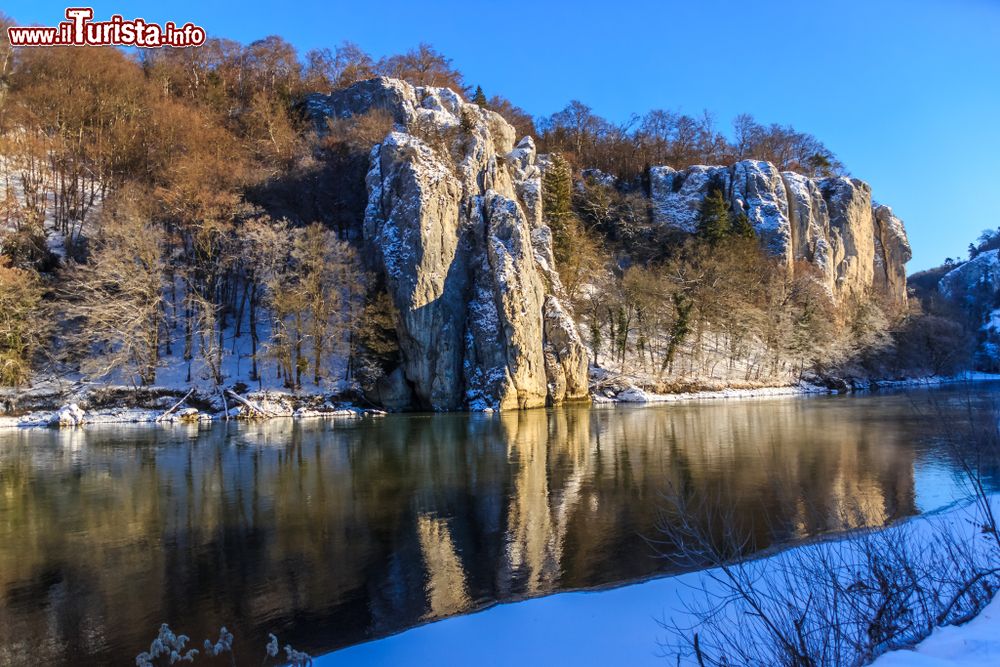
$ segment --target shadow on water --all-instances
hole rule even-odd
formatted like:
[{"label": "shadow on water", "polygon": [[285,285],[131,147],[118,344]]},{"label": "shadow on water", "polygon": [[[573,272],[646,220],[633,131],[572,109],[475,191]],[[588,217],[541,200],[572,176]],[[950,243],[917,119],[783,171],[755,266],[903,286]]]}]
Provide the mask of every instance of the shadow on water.
[{"label": "shadow on water", "polygon": [[[720,498],[735,506],[742,522],[759,528],[758,544],[798,539],[838,528],[848,511],[858,524],[878,525],[930,508],[927,498],[946,498],[954,483],[953,470],[931,443],[930,413],[913,409],[919,400],[948,408],[958,389],[869,396],[799,398],[682,404],[645,408],[568,408],[495,415],[394,415],[379,419],[215,425],[0,432],[0,664],[129,664],[164,620],[199,643],[225,625],[236,634],[237,656],[261,656],[267,632],[315,654],[500,601],[570,589],[608,585],[668,572],[671,565],[650,547],[666,488],[679,489],[694,497]],[[1000,389],[982,384],[974,391],[996,398]]]}]

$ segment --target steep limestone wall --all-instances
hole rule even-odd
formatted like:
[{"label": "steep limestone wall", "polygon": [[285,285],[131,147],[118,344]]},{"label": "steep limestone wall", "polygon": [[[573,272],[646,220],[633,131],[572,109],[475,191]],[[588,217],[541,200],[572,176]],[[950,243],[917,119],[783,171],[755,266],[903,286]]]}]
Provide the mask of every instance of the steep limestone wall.
[{"label": "steep limestone wall", "polygon": [[885,206],[873,205],[870,186],[863,181],[845,177],[814,179],[792,172],[780,172],[770,162],[745,160],[728,167],[699,165],[680,171],[662,165],[650,169],[650,187],[655,221],[691,233],[695,232],[702,202],[712,189],[719,189],[729,201],[733,214],[745,214],[769,251],[785,260],[790,269],[800,262],[811,264],[820,274],[831,295],[839,301],[866,297],[873,291],[894,309],[903,310],[907,304],[905,266],[911,254],[903,223]]},{"label": "steep limestone wall", "polygon": [[312,95],[306,107],[319,122],[330,116],[343,118],[376,110],[388,111],[396,126],[372,151],[366,183],[369,198],[364,223],[364,237],[377,265],[381,267],[399,315],[397,326],[403,357],[402,375],[393,376],[411,387],[418,407],[443,410],[528,408],[588,396],[586,349],[561,299],[562,291],[552,257],[551,234],[542,222],[541,181],[533,142],[527,137],[514,146],[514,130],[500,115],[465,102],[450,89],[417,87],[396,79],[380,78],[358,83],[328,96]]}]

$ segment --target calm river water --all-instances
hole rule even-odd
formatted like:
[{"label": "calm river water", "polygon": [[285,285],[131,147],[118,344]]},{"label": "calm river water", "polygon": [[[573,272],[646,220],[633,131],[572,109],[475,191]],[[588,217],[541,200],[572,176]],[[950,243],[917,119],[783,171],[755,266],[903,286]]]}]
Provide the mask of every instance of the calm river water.
[{"label": "calm river water", "polygon": [[670,489],[736,507],[740,520],[758,530],[758,543],[788,541],[857,523],[880,524],[937,507],[951,499],[958,480],[936,437],[948,412],[964,410],[968,399],[984,402],[1000,398],[1000,385],[982,385],[859,396],[828,396],[678,404],[641,408],[566,408],[499,415],[418,414],[359,419],[200,426],[133,426],[0,431],[0,664],[130,664],[165,621],[200,644],[223,624],[235,633],[238,655],[259,656],[269,632],[314,655],[499,601],[563,590],[614,584],[670,571],[672,565],[651,546]]}]

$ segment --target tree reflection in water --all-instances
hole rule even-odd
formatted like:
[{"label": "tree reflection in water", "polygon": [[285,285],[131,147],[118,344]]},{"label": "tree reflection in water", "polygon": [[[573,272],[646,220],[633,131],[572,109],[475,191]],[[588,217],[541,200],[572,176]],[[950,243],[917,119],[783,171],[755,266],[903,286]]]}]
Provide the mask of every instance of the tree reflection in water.
[{"label": "tree reflection in water", "polygon": [[257,654],[269,631],[314,654],[501,600],[626,581],[666,571],[671,567],[650,546],[666,489],[730,502],[764,547],[774,535],[784,541],[843,527],[845,516],[855,523],[880,524],[916,512],[914,470],[926,460],[942,465],[923,435],[930,431],[904,395],[681,404],[648,408],[534,410],[500,415],[398,415],[377,419],[247,424],[0,432],[0,664],[128,662],[164,621],[199,643],[224,624],[236,634],[237,655]]}]

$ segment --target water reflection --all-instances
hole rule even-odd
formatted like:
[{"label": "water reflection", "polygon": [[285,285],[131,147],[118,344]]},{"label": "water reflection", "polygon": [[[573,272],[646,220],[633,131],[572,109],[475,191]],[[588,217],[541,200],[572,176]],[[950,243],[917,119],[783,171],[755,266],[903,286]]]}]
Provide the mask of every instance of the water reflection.
[{"label": "water reflection", "polygon": [[[0,664],[129,662],[164,620],[199,641],[224,624],[236,632],[239,655],[257,656],[268,632],[317,653],[499,600],[645,577],[670,567],[649,547],[666,488],[734,503],[763,546],[774,532],[787,540],[851,524],[879,524],[916,512],[915,469],[928,464],[946,484],[948,466],[925,445],[929,424],[914,413],[910,397],[900,395],[776,400],[639,409],[566,409],[487,416],[407,415],[374,420],[203,426],[137,427],[0,433]],[[948,391],[922,393],[939,401]]]}]

